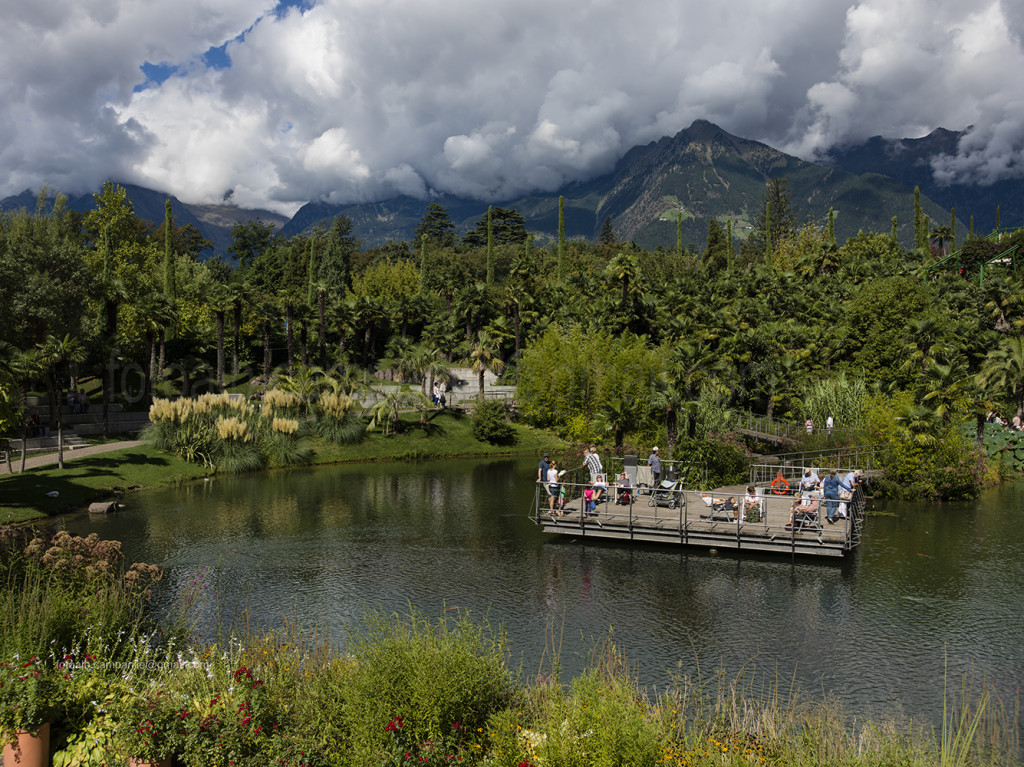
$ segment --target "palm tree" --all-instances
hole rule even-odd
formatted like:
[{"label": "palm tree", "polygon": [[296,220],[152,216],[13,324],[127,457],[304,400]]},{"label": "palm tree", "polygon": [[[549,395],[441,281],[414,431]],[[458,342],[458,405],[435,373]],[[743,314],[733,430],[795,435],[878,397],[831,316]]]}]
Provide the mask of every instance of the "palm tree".
[{"label": "palm tree", "polygon": [[216,327],[217,351],[216,376],[217,388],[220,393],[224,390],[224,371],[225,363],[224,334],[225,316],[227,312],[232,311],[235,303],[234,295],[224,286],[218,285],[211,293],[208,300],[208,305],[215,315]]},{"label": "palm tree", "polygon": [[1003,339],[996,348],[990,351],[983,362],[979,378],[980,385],[1003,391],[1009,395],[1016,406],[1016,416],[1024,416],[1024,336],[1012,336]]},{"label": "palm tree", "polygon": [[370,414],[371,418],[369,426],[370,429],[381,428],[385,436],[397,430],[400,410],[403,405],[407,404],[408,398],[408,393],[397,390],[392,386],[390,391],[381,391],[379,400],[371,407]]},{"label": "palm tree", "polygon": [[[63,338],[52,335],[48,335],[44,343],[39,345],[39,359],[48,369],[48,377],[51,383],[48,387],[53,394],[55,400],[68,365],[84,361],[86,354],[85,348],[79,339],[66,334]],[[56,426],[58,437],[58,469],[64,469],[63,450],[63,436],[62,429],[63,423],[60,403],[56,402]]]},{"label": "palm tree", "polygon": [[473,372],[478,375],[478,399],[481,403],[484,399],[485,387],[485,373],[489,371],[499,376],[504,369],[505,364],[498,355],[498,347],[494,340],[484,331],[479,331],[475,339],[469,346],[464,362],[470,365]]}]

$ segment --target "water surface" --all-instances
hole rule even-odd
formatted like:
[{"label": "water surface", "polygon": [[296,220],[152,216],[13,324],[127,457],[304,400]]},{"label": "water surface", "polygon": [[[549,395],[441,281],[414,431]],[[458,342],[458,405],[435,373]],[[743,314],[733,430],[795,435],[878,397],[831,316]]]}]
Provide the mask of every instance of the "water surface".
[{"label": "water surface", "polygon": [[[109,517],[74,516],[68,528],[122,540],[127,558],[158,564],[167,571],[162,595],[165,599],[199,577],[224,618],[247,610],[268,626],[288,617],[326,625],[337,641],[371,606],[404,613],[412,605],[429,617],[457,607],[505,628],[514,655],[530,675],[538,670],[553,632],[560,637],[564,674],[578,673],[590,648],[610,633],[646,685],[663,689],[674,675],[704,675],[721,665],[734,673],[745,666],[786,681],[794,678],[812,696],[830,690],[854,712],[869,713],[897,708],[935,720],[941,711],[944,661],[953,680],[971,671],[988,679],[998,694],[1013,697],[1024,674],[1024,484],[1003,486],[968,504],[888,504],[868,518],[861,548],[842,562],[753,555],[711,554],[702,550],[588,542],[545,535],[527,519],[537,461],[489,459],[330,467],[211,480],[172,490],[149,491],[130,496],[128,510]],[[211,608],[203,629],[210,631],[217,614]]]}]

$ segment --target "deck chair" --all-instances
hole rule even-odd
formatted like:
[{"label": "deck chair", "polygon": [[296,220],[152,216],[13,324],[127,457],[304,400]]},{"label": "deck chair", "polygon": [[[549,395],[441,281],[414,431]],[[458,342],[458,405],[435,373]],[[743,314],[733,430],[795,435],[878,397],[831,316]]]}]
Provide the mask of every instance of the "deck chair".
[{"label": "deck chair", "polygon": [[716,500],[711,495],[702,494],[701,499],[708,508],[707,514],[701,514],[701,518],[710,521],[726,521],[730,522],[734,521],[734,509],[729,508],[726,500]]},{"label": "deck chair", "polygon": [[796,533],[805,530],[812,530],[818,532],[822,532],[822,527],[820,521],[820,503],[815,509],[810,511],[802,511],[798,509],[794,510],[793,517],[793,528]]}]

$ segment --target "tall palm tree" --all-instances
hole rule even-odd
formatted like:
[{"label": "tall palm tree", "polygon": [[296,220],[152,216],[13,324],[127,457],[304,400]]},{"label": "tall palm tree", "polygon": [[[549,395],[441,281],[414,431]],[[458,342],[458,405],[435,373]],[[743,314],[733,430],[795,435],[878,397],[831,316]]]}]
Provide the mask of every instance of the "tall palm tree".
[{"label": "tall palm tree", "polygon": [[[74,363],[81,363],[86,358],[86,351],[80,339],[72,337],[69,333],[62,338],[52,335],[48,335],[44,343],[39,345],[40,360],[48,369],[48,376],[53,383],[49,388],[56,395],[65,376],[68,366]],[[62,430],[63,422],[60,404],[58,401],[56,409],[56,426],[58,438],[58,469],[64,469],[63,448],[63,435]]]},{"label": "tall palm tree", "polygon": [[484,331],[478,331],[477,335],[469,345],[464,362],[470,365],[473,372],[478,375],[478,401],[483,402],[485,394],[485,373],[489,371],[499,376],[506,366],[499,356],[497,343]]},{"label": "tall palm tree", "polygon": [[217,388],[220,393],[224,390],[224,376],[225,360],[224,337],[225,315],[234,308],[234,298],[230,291],[223,285],[218,285],[212,290],[208,300],[208,304],[215,317],[216,329],[217,358],[216,367],[216,378]]}]

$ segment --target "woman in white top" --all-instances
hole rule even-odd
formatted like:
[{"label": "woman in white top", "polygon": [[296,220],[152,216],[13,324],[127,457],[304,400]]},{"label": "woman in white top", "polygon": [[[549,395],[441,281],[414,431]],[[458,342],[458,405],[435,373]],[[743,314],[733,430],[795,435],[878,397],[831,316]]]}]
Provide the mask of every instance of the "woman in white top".
[{"label": "woman in white top", "polygon": [[550,489],[549,498],[550,507],[552,515],[564,516],[565,511],[554,512],[555,500],[558,496],[559,492],[559,476],[556,461],[552,461],[547,473],[547,480]]}]

